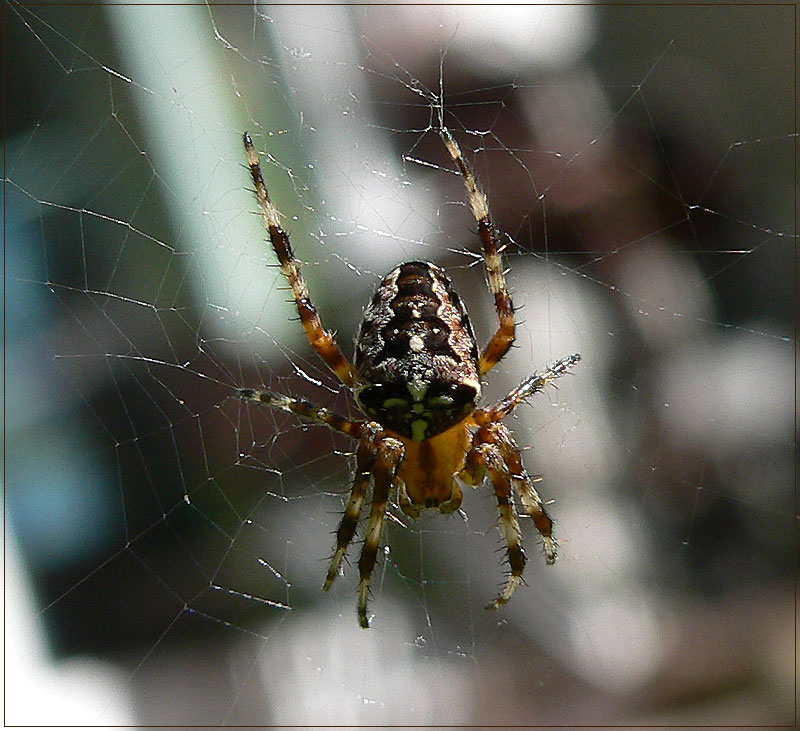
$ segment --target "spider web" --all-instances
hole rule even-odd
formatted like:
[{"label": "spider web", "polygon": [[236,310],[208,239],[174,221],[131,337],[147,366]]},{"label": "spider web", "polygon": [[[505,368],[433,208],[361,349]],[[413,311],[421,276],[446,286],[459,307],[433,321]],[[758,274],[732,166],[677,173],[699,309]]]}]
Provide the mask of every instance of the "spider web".
[{"label": "spider web", "polygon": [[[794,217],[794,6],[604,7],[163,6],[50,7],[5,4],[8,45],[8,135],[5,147],[7,636],[21,638],[7,650],[7,724],[461,724],[791,724],[794,717],[792,582],[794,531],[792,411]],[[556,521],[562,551],[555,568],[545,568],[530,521],[523,521],[528,581],[500,613],[483,611],[503,580],[503,553],[490,489],[467,490],[463,516],[427,516],[411,524],[393,507],[373,585],[373,629],[360,631],[355,618],[356,566],[349,566],[327,595],[319,591],[353,468],[352,443],[327,430],[239,402],[238,387],[268,387],[358,417],[351,398],[318,360],[305,340],[248,189],[240,133],[249,130],[325,326],[338,332],[346,353],[375,284],[398,262],[422,258],[444,267],[465,299],[481,343],[497,325],[463,188],[436,134],[443,119],[475,167],[503,239],[519,324],[516,347],[490,375],[484,399],[497,399],[533,371],[576,351],[583,362],[508,421]],[[37,602],[36,626],[13,624],[31,586]],[[57,665],[21,672],[47,652]]]}]

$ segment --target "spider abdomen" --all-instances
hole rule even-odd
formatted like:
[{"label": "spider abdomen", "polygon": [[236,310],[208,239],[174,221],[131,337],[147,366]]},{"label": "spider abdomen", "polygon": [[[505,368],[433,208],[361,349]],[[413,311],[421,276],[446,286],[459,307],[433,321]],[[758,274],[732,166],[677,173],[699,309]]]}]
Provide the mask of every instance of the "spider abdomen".
[{"label": "spider abdomen", "polygon": [[356,343],[355,364],[359,386],[356,396],[362,408],[386,428],[416,441],[422,441],[442,432],[460,421],[473,411],[480,395],[480,382],[478,374],[478,351],[471,324],[463,304],[442,269],[425,262],[408,262],[394,269],[383,279],[366,310]]}]

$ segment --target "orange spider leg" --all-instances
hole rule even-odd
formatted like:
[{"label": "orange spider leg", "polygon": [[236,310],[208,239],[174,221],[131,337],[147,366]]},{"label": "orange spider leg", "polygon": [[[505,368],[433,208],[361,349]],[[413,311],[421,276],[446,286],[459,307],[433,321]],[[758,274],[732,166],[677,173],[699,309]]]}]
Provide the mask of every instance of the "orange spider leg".
[{"label": "orange spider leg", "polygon": [[535,373],[526,379],[501,400],[492,406],[475,410],[473,418],[480,426],[498,421],[506,417],[519,405],[557,378],[567,373],[570,368],[582,359],[578,353],[559,360],[540,374]]},{"label": "orange spider leg", "polygon": [[475,435],[474,446],[467,455],[465,466],[459,475],[468,484],[479,485],[488,473],[496,494],[500,519],[500,526],[507,548],[507,556],[510,570],[505,584],[498,597],[485,608],[496,609],[507,603],[522,580],[522,576],[526,562],[526,557],[522,544],[521,533],[512,493],[512,477],[508,466],[503,458],[501,448],[494,441],[494,437],[489,428],[484,427]]},{"label": "orange spider leg", "polygon": [[476,221],[484,251],[484,258],[489,287],[494,298],[495,306],[499,321],[498,329],[480,356],[479,365],[479,375],[484,375],[499,362],[509,349],[515,338],[515,324],[512,300],[507,288],[496,231],[490,217],[486,196],[478,185],[472,169],[464,158],[459,146],[448,130],[444,129],[439,133],[451,157],[459,168],[467,190],[470,209]]},{"label": "orange spider leg", "polygon": [[555,562],[557,553],[557,542],[553,535],[553,523],[545,509],[542,501],[533,485],[533,480],[527,473],[522,465],[521,454],[508,428],[504,424],[498,423],[486,428],[490,431],[492,441],[499,447],[503,460],[510,472],[512,485],[516,489],[525,512],[531,517],[537,530],[542,537],[545,556],[547,564],[551,565]]},{"label": "orange spider leg", "polygon": [[[582,358],[578,353],[558,361],[540,374],[534,374],[526,379],[503,399],[490,407],[476,410],[471,417],[481,428],[474,438],[473,445],[487,442],[497,446],[504,464],[509,471],[511,483],[518,493],[525,511],[533,520],[535,527],[542,537],[547,564],[554,564],[557,553],[557,542],[553,535],[552,522],[533,484],[534,480],[528,475],[523,466],[520,452],[508,428],[499,421],[511,413],[515,408],[552,381],[564,374]],[[487,470],[473,456],[470,464],[471,452],[465,470],[467,480],[483,479]]]},{"label": "orange spider leg", "polygon": [[281,228],[278,212],[271,200],[264,182],[257,153],[249,134],[245,132],[243,139],[248,162],[262,216],[269,233],[271,243],[280,263],[281,269],[291,288],[300,318],[310,343],[324,361],[336,374],[345,385],[352,387],[355,381],[354,371],[350,362],[345,358],[332,334],[323,328],[315,307],[311,301],[308,289],[300,270],[299,264],[293,253],[288,234]]}]

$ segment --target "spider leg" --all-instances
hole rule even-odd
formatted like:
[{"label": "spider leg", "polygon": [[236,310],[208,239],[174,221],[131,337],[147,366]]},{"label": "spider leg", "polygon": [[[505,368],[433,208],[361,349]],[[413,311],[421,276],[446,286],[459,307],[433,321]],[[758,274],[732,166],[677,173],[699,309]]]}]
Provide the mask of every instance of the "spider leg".
[{"label": "spider leg", "polygon": [[479,374],[484,375],[497,364],[509,349],[515,338],[515,324],[512,300],[507,288],[496,230],[491,220],[486,197],[480,188],[471,167],[464,158],[458,144],[447,129],[442,129],[440,134],[449,154],[459,168],[467,190],[470,209],[478,225],[478,229],[483,247],[485,264],[489,286],[493,296],[499,321],[498,329],[482,353],[479,360]]},{"label": "spider leg", "polygon": [[355,439],[361,438],[368,422],[361,421],[353,422],[323,407],[319,407],[305,400],[293,398],[266,390],[244,388],[239,390],[238,395],[244,400],[267,405],[272,408],[293,413],[308,421],[324,424],[335,431],[341,432]]},{"label": "spider leg", "polygon": [[356,530],[366,492],[369,486],[376,459],[376,449],[375,438],[380,432],[380,428],[376,425],[370,431],[366,437],[361,439],[357,452],[356,461],[356,469],[353,484],[347,504],[336,534],[336,548],[330,562],[323,590],[328,591],[336,577],[339,575],[343,558]]},{"label": "spider leg", "polygon": [[489,407],[476,410],[473,415],[476,423],[483,425],[496,422],[506,417],[519,405],[536,393],[542,390],[548,384],[567,372],[570,368],[581,360],[580,354],[574,354],[558,361],[540,374],[535,373],[515,388],[504,399]]},{"label": "spider leg", "polygon": [[507,603],[521,582],[526,561],[526,557],[522,545],[521,533],[513,498],[511,472],[503,457],[501,447],[493,441],[493,436],[485,429],[481,429],[476,435],[473,447],[467,455],[465,466],[459,476],[469,484],[479,485],[488,473],[496,494],[500,519],[500,526],[507,548],[507,554],[510,570],[505,584],[498,597],[488,605],[487,609],[496,609]]},{"label": "spider leg", "polygon": [[288,234],[281,228],[278,212],[271,200],[264,182],[258,156],[249,134],[245,132],[243,138],[247,159],[262,217],[269,233],[271,243],[280,263],[281,269],[292,290],[301,322],[306,332],[309,342],[323,360],[336,374],[345,385],[352,387],[355,381],[354,369],[342,353],[333,335],[323,328],[315,307],[311,301],[307,285],[301,273],[299,263],[292,250]]},{"label": "spider leg", "polygon": [[405,482],[399,478],[394,481],[398,489],[398,500],[399,506],[403,513],[414,519],[419,518],[422,506],[417,505],[410,499]]},{"label": "spider leg", "polygon": [[381,535],[382,527],[391,488],[394,483],[396,473],[404,453],[404,447],[400,441],[390,437],[384,437],[378,442],[375,456],[373,498],[371,509],[359,562],[360,581],[358,588],[358,616],[361,627],[369,629],[369,620],[367,612],[371,574],[374,568]]},{"label": "spider leg", "polygon": [[504,424],[498,423],[490,427],[494,441],[499,447],[502,457],[510,472],[512,484],[518,493],[523,507],[528,516],[532,518],[535,526],[542,538],[546,562],[551,565],[555,562],[557,553],[557,543],[552,532],[553,522],[545,510],[543,503],[533,485],[533,480],[527,473],[522,465],[521,454],[508,428]]}]

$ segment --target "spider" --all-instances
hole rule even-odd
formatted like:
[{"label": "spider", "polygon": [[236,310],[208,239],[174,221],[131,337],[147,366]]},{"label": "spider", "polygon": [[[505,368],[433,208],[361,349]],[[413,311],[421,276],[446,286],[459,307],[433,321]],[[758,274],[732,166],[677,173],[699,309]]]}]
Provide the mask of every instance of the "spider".
[{"label": "spider", "polygon": [[352,363],[344,356],[333,334],[323,327],[277,211],[270,198],[251,137],[244,132],[244,146],[258,204],[274,251],[289,285],[310,344],[346,387],[350,388],[367,419],[355,422],[304,400],[261,389],[243,388],[238,392],[241,399],[289,412],[306,421],[320,423],[357,441],[355,474],[323,587],[327,591],[341,571],[347,549],[354,537],[370,485],[372,500],[360,555],[357,610],[360,626],[369,628],[368,603],[370,584],[390,495],[394,491],[401,511],[416,519],[424,508],[435,508],[446,514],[457,510],[463,500],[459,482],[478,487],[488,475],[496,495],[509,568],[503,588],[486,609],[495,609],[507,603],[521,582],[526,561],[513,495],[516,491],[524,509],[541,535],[547,565],[555,562],[557,545],[549,515],[522,464],[520,451],[503,420],[519,405],[581,360],[578,354],[561,359],[539,375],[534,373],[497,403],[480,409],[481,380],[509,350],[515,338],[514,308],[506,286],[497,233],[490,218],[486,198],[454,138],[445,127],[439,133],[466,186],[468,202],[481,239],[489,289],[493,296],[500,327],[480,354],[466,309],[443,270],[429,262],[413,261],[400,264],[384,277],[367,307],[355,343],[355,357]]}]

